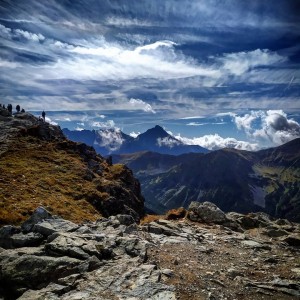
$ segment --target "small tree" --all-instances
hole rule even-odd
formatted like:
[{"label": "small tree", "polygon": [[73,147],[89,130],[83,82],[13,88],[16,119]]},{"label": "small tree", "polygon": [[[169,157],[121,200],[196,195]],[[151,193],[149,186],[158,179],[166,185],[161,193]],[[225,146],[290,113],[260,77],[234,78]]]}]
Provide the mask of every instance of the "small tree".
[{"label": "small tree", "polygon": [[12,115],[12,105],[10,104],[7,105],[7,109]]},{"label": "small tree", "polygon": [[20,109],[20,105],[18,105],[16,106],[16,110],[19,114],[21,107]]},{"label": "small tree", "polygon": [[25,113],[25,109],[23,108],[22,107],[21,113]]}]

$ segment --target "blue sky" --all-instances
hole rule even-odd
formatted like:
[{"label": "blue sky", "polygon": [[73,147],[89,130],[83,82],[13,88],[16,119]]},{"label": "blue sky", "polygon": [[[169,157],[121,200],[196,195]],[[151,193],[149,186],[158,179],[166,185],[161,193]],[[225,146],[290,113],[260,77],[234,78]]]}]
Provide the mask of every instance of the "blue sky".
[{"label": "blue sky", "polygon": [[300,136],[300,23],[299,18],[300,2],[296,0],[259,1],[173,0],[130,1],[104,0],[49,1],[27,0],[1,0],[0,8],[0,102],[19,104],[27,110],[38,113],[45,109],[51,121],[72,129],[109,127],[113,126],[127,133],[139,133],[158,123],[187,143],[193,143],[213,149],[229,146],[248,150],[277,145]]}]

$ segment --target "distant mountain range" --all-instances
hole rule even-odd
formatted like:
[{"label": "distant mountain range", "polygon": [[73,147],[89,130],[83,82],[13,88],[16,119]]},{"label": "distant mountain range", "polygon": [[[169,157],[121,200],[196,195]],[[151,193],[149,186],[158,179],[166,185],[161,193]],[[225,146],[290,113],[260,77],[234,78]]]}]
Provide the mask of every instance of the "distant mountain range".
[{"label": "distant mountain range", "polygon": [[151,151],[163,154],[178,155],[186,153],[207,153],[210,151],[197,145],[187,145],[166,132],[162,127],[158,125],[139,135],[135,138],[128,135],[119,130],[111,129],[89,130],[75,131],[71,131],[68,129],[63,129],[63,133],[72,141],[83,142],[94,147],[97,152],[102,155],[133,153],[143,151]]},{"label": "distant mountain range", "polygon": [[300,140],[299,138],[281,146],[256,152],[251,152],[232,149],[224,149],[204,154],[191,153],[175,156],[149,152],[145,152],[123,155],[113,155],[113,163],[125,163],[134,173],[141,183],[146,207],[156,213],[163,213],[169,209],[183,206],[187,208],[191,201],[212,201],[225,211],[235,211],[243,213],[259,211],[263,211],[280,218],[286,218],[300,222]]}]

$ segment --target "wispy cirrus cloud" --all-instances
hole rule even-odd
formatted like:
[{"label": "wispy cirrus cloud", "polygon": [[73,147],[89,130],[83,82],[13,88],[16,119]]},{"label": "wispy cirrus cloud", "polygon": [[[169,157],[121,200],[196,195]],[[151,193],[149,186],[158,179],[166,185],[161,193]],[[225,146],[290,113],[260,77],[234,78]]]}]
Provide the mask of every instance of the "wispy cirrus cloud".
[{"label": "wispy cirrus cloud", "polygon": [[[137,125],[142,123],[140,117],[158,120],[187,118],[189,126],[184,126],[186,130],[198,136],[198,132],[204,129],[206,121],[199,117],[214,116],[219,113],[230,111],[241,118],[248,111],[250,129],[264,118],[266,125],[259,128],[265,131],[267,126],[272,127],[274,122],[268,117],[252,116],[249,111],[285,110],[285,113],[299,112],[300,85],[299,50],[299,4],[297,0],[280,1],[270,4],[264,1],[252,0],[251,4],[236,0],[220,2],[216,0],[151,1],[143,2],[136,0],[124,2],[106,0],[100,1],[67,1],[50,0],[45,2],[32,0],[22,1],[5,0],[0,7],[0,95],[3,103],[17,102],[28,110],[59,110],[74,111],[99,110],[105,114],[109,111],[135,113]],[[221,136],[231,136],[221,131],[227,124],[211,127],[213,136],[216,132]],[[257,138],[252,134],[245,135],[250,139],[264,140],[263,133],[257,131]],[[246,119],[243,124],[238,132],[245,133]],[[139,127],[130,131],[143,131]],[[94,119],[98,123],[104,120]]]}]

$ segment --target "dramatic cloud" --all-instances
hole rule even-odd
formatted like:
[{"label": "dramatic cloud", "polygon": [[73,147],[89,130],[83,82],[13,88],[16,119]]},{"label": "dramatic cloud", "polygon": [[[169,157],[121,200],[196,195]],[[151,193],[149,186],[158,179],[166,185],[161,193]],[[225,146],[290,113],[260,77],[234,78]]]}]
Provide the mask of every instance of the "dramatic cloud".
[{"label": "dramatic cloud", "polygon": [[[47,115],[64,127],[83,128],[79,123],[84,123],[85,127],[106,128],[117,126],[130,132],[143,132],[148,124],[170,124],[169,129],[190,137],[204,135],[219,144],[229,145],[231,141],[214,136],[234,137],[233,146],[237,147],[239,141],[246,139],[255,145],[259,140],[260,146],[274,145],[299,135],[297,125],[300,121],[300,63],[299,5],[297,0],[277,1],[271,4],[267,1],[253,0],[250,5],[244,1],[190,0],[112,1],[108,0],[64,1],[53,0],[43,1],[30,0],[22,1],[5,0],[0,6],[0,89],[1,103],[19,104],[28,111],[47,111]],[[115,123],[106,122],[90,112],[107,115]],[[283,109],[286,115],[282,113],[268,115],[267,110],[278,111]],[[221,120],[221,114],[229,110],[233,115],[224,115],[227,124]],[[56,111],[56,115],[50,115],[49,111]],[[64,119],[63,114],[71,120]]]},{"label": "dramatic cloud", "polygon": [[294,120],[288,118],[286,113],[281,110],[269,110],[267,111],[252,111],[251,113],[240,116],[234,116],[234,120],[236,125],[238,129],[245,131],[247,135],[256,140],[263,139],[271,142],[275,145],[279,145],[289,141],[298,137],[300,137],[300,124]]},{"label": "dramatic cloud", "polygon": [[232,148],[241,150],[254,151],[258,150],[259,148],[258,144],[244,141],[239,141],[234,138],[224,138],[220,136],[217,134],[214,134],[210,135],[206,135],[201,137],[189,138],[183,137],[179,135],[174,137],[186,144],[191,145],[198,145],[207,149],[212,150],[217,150],[223,148]]},{"label": "dramatic cloud", "polygon": [[97,137],[95,141],[95,144],[97,144],[110,150],[111,151],[115,151],[119,149],[124,141],[120,130],[116,128],[113,129],[101,130],[100,129],[97,133],[98,136]]}]

